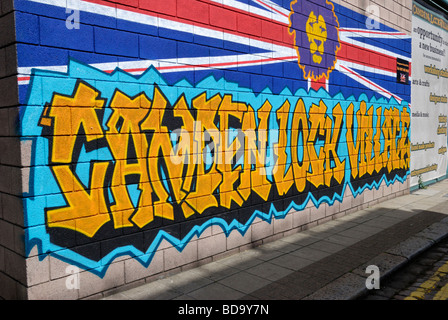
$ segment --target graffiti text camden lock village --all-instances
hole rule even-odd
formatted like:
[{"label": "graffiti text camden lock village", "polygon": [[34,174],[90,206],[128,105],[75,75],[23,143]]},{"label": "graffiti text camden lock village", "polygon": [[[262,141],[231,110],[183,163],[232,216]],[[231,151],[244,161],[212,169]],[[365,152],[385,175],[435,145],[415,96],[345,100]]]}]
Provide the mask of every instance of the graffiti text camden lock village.
[{"label": "graffiti text camden lock village", "polygon": [[[49,229],[69,229],[93,239],[102,227],[113,224],[115,230],[125,228],[163,228],[167,222],[178,220],[192,221],[201,216],[210,217],[219,212],[229,220],[235,219],[244,225],[249,217],[238,214],[244,208],[258,202],[274,201],[275,210],[283,211],[293,202],[300,206],[313,197],[317,202],[325,197],[330,203],[343,193],[343,187],[349,180],[353,188],[380,180],[384,174],[391,176],[395,173],[407,174],[409,166],[409,112],[407,106],[365,101],[337,101],[300,95],[284,96],[280,104],[267,96],[257,107],[239,99],[236,94],[209,94],[206,90],[189,100],[181,93],[172,105],[163,92],[163,87],[152,85],[152,92],[143,91],[133,97],[117,89],[109,99],[104,98],[99,90],[85,82],[78,81],[70,95],[55,92],[51,102],[47,103],[39,120],[43,136],[48,139],[50,168],[64,198],[65,204],[57,207],[47,202],[46,217]],[[82,163],[80,153],[94,153],[101,149],[108,150],[110,158],[96,158]],[[78,177],[77,167],[82,167],[89,172],[87,179]]]}]

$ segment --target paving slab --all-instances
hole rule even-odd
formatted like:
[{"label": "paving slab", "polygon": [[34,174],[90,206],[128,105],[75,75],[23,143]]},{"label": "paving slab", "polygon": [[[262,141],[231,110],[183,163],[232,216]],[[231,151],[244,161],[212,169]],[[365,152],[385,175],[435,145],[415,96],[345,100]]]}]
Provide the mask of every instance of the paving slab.
[{"label": "paving slab", "polygon": [[223,279],[218,282],[219,283],[236,290],[244,293],[248,294],[267,285],[271,283],[272,281],[263,278],[245,271],[234,274],[234,275]]},{"label": "paving slab", "polygon": [[236,300],[240,299],[245,296],[245,293],[241,292],[217,282],[215,282],[202,288],[189,293],[188,296],[196,300]]},{"label": "paving slab", "polygon": [[247,272],[262,278],[271,281],[271,282],[276,281],[292,273],[293,272],[292,270],[279,265],[274,264],[269,262],[265,262],[263,263],[258,265],[252,268],[247,269]]},{"label": "paving slab", "polygon": [[156,299],[231,300],[249,299],[264,300],[279,299],[296,300],[300,299],[313,300],[343,300],[356,299],[366,293],[367,267],[373,265],[378,267],[380,272],[380,280],[396,272],[417,256],[448,236],[448,180],[444,180],[417,192],[402,196],[336,219],[315,227],[277,240],[212,262],[193,269],[106,297],[107,300]]}]

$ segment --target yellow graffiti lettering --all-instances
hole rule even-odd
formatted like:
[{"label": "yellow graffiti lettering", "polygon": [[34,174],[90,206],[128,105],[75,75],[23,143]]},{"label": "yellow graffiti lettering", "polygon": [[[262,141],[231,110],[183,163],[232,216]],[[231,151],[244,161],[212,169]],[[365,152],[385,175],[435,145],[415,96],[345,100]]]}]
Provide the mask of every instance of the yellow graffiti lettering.
[{"label": "yellow graffiti lettering", "polygon": [[397,108],[393,108],[392,115],[392,133],[393,133],[392,137],[393,141],[393,150],[391,159],[392,163],[392,170],[395,170],[400,168],[401,160],[400,162],[399,153],[399,137],[401,132],[400,123],[400,112]]},{"label": "yellow graffiti lettering", "polygon": [[240,194],[242,194],[245,200],[249,197],[251,190],[258,194],[263,200],[267,201],[271,188],[271,186],[267,178],[266,167],[266,161],[268,142],[268,123],[269,113],[272,107],[267,100],[258,111],[258,117],[259,121],[258,130],[256,127],[254,109],[250,106],[248,106],[248,112],[244,113],[242,129],[245,135],[244,165],[244,169],[241,175],[241,182],[238,189]]},{"label": "yellow graffiti lettering", "polygon": [[89,237],[94,236],[101,226],[110,220],[110,218],[104,197],[103,187],[105,174],[109,164],[105,162],[97,162],[92,165],[90,188],[85,189],[74,175],[69,165],[59,165],[51,166],[52,171],[56,179],[67,202],[67,206],[62,208],[47,210],[48,227],[61,227],[75,230]]},{"label": "yellow graffiti lettering", "polygon": [[[354,136],[354,131],[355,127],[354,120],[355,116],[354,111],[354,106],[351,102],[347,109],[346,115],[347,129],[347,142],[348,154],[350,162],[351,172],[352,177],[355,178],[358,176],[358,169],[360,145],[360,135],[358,132],[356,139]],[[360,110],[356,114],[357,119],[359,124],[360,120]]]},{"label": "yellow graffiti lettering", "polygon": [[307,142],[307,149],[311,166],[310,167],[311,171],[308,171],[307,179],[316,187],[318,187],[324,184],[324,162],[326,156],[322,146],[319,147],[319,152],[316,151],[316,147],[319,136],[325,136],[325,115],[327,107],[321,100],[319,105],[312,104],[309,112],[310,130]]},{"label": "yellow graffiti lettering", "polygon": [[[170,196],[169,191],[165,189],[164,182],[168,177],[163,177],[160,167],[160,161],[168,165],[169,176],[176,180],[180,175],[179,170],[179,166],[174,165],[170,166],[170,161],[169,156],[171,153],[171,142],[167,127],[162,125],[160,119],[162,119],[168,102],[157,86],[154,90],[154,95],[152,103],[152,107],[146,118],[142,122],[140,126],[142,131],[152,131],[152,138],[148,150],[148,166],[151,185],[158,199],[154,201],[154,215],[165,219],[174,220],[174,216],[172,204],[169,201]],[[164,159],[164,155],[168,156],[168,159]]]},{"label": "yellow graffiti lettering", "polygon": [[[324,144],[325,161],[324,180],[327,187],[331,186],[331,178],[333,177],[339,184],[342,183],[345,173],[345,160],[340,161],[339,157],[337,153],[337,147],[339,143],[338,139],[340,135],[342,125],[343,115],[342,109],[339,103],[333,108],[333,114],[334,122],[328,117],[326,118],[325,125],[325,146]],[[334,162],[334,166],[332,166],[332,162]]]},{"label": "yellow graffiti lettering", "polygon": [[381,149],[381,132],[382,134],[381,125],[381,119],[382,109],[377,107],[376,112],[377,122],[375,128],[376,131],[373,140],[374,138],[374,161],[375,171],[378,172],[383,168],[383,163],[381,155],[380,157]]},{"label": "yellow graffiti lettering", "polygon": [[400,155],[400,163],[399,167],[403,169],[409,169],[410,157],[410,141],[409,137],[410,119],[410,114],[405,108],[401,114],[401,124],[402,122],[401,131],[401,136],[398,143]]},{"label": "yellow graffiti lettering", "polygon": [[[195,177],[196,181],[194,189],[190,191],[186,197],[186,202],[194,209],[201,214],[207,209],[213,207],[218,207],[218,202],[214,194],[222,180],[221,175],[217,170],[216,166],[217,162],[217,152],[213,152],[213,158],[210,162],[212,163],[208,171],[206,167],[207,163],[202,155],[206,154],[209,148],[213,149],[209,151],[216,151],[220,140],[219,131],[214,122],[215,116],[222,100],[219,95],[215,95],[211,99],[207,100],[205,93],[192,100],[192,105],[197,113],[194,134],[195,148],[197,167],[197,173]],[[207,134],[207,139],[203,136],[203,132]]]},{"label": "yellow graffiti lettering", "polygon": [[[143,206],[141,202],[151,199],[152,190],[147,182],[149,181],[147,159],[144,153],[148,147],[146,140],[141,133],[138,125],[144,118],[148,112],[151,103],[144,94],[132,99],[117,90],[111,101],[110,106],[113,112],[106,124],[108,128],[106,138],[110,149],[115,160],[115,165],[112,178],[112,185],[111,189],[115,202],[111,207],[111,211],[114,218],[114,224],[115,228],[132,227],[133,223],[129,220],[134,211],[128,209],[135,209],[135,213],[132,219],[140,228],[153,221],[153,209],[149,200],[149,205]],[[138,187],[141,192],[139,204],[134,208],[127,186],[127,178],[134,176],[138,176]]]},{"label": "yellow graffiti lettering", "polygon": [[[294,183],[293,170],[291,166],[287,165],[287,155],[286,151],[287,141],[287,129],[289,114],[290,105],[289,101],[285,101],[285,102],[277,111],[277,118],[279,121],[279,134],[278,143],[275,144],[274,148],[274,152],[277,158],[274,169],[274,178],[277,189],[279,195],[283,195],[286,194]],[[286,166],[288,168],[286,171]]]},{"label": "yellow graffiti lettering", "polygon": [[[376,124],[373,123],[373,118],[374,110],[372,105],[368,110],[365,102],[361,102],[360,106],[360,110],[356,112],[357,125],[354,123],[355,117],[353,110],[353,104],[350,104],[347,110],[347,146],[349,154],[350,165],[353,178],[362,177],[367,174],[371,175],[375,172],[379,172],[384,169],[389,173],[398,169],[408,169],[409,163],[409,133],[408,129],[410,120],[409,113],[405,108],[402,113],[398,108],[384,108],[378,107],[375,112],[377,119]],[[355,132],[354,128],[357,128],[355,137]]]},{"label": "yellow graffiti lettering", "polygon": [[236,153],[240,151],[242,144],[238,136],[230,142],[230,118],[235,119],[240,125],[242,122],[243,111],[247,108],[245,104],[232,101],[232,96],[225,94],[218,111],[220,124],[221,142],[218,146],[218,153],[221,157],[218,162],[217,168],[222,174],[222,182],[219,187],[220,205],[226,208],[230,208],[232,200],[241,206],[245,200],[235,187],[235,183],[240,179],[241,166],[234,167]]},{"label": "yellow graffiti lettering", "polygon": [[389,172],[392,171],[392,155],[394,151],[394,147],[392,121],[392,109],[385,109],[383,113],[384,117],[384,121],[382,126],[382,130],[384,137],[384,150],[382,154],[383,162]]},{"label": "yellow graffiti lettering", "polygon": [[[293,169],[294,179],[297,191],[302,192],[306,186],[307,172],[310,165],[307,146],[308,136],[309,135],[308,120],[304,103],[302,99],[299,99],[295,107],[293,121],[291,131],[291,149]],[[302,152],[302,159],[300,162],[298,153],[300,148]],[[301,140],[299,144],[299,138],[301,135]]]},{"label": "yellow graffiti lettering", "polygon": [[[410,115],[407,109],[370,105],[361,100],[357,109],[352,101],[344,112],[339,102],[330,110],[323,99],[306,106],[307,99],[299,98],[293,107],[288,99],[277,105],[274,116],[272,100],[266,99],[258,109],[247,103],[234,100],[235,96],[229,94],[208,96],[208,92],[203,92],[190,100],[182,93],[174,103],[169,102],[160,87],[155,86],[151,96],[143,92],[132,97],[117,89],[112,96],[107,111],[100,92],[86,83],[79,81],[70,96],[55,93],[51,102],[45,106],[39,124],[50,142],[49,166],[66,205],[62,207],[49,207],[46,212],[48,227],[70,229],[92,238],[108,221],[115,229],[128,228],[143,228],[159,218],[173,221],[179,217],[187,219],[215,208],[234,209],[279,196],[293,195],[307,191],[312,193],[344,183],[347,164],[352,180],[361,181],[378,173],[391,173],[395,170],[409,170],[410,146],[409,138]],[[111,155],[106,160],[91,158],[90,162],[79,164],[84,147],[86,153],[102,148]],[[82,167],[88,168],[88,181],[82,180],[77,174]],[[278,127],[275,132],[269,131],[273,121]],[[273,166],[267,162],[273,158]]]},{"label": "yellow graffiti lettering", "polygon": [[361,101],[360,106],[360,122],[358,126],[358,132],[360,144],[360,148],[359,175],[361,177],[367,173],[372,174],[374,169],[374,157],[372,157],[373,143],[373,106],[367,110],[367,106],[365,101]]},{"label": "yellow graffiti lettering", "polygon": [[176,156],[171,155],[171,162],[183,167],[183,179],[177,179],[178,183],[172,187],[180,189],[176,193],[178,196],[178,203],[180,203],[185,217],[187,218],[195,213],[194,206],[190,206],[188,202],[184,201],[186,196],[189,192],[192,185],[196,159],[199,154],[195,153],[194,139],[195,131],[195,121],[189,110],[184,96],[182,96],[173,108],[173,113],[175,117],[179,117],[183,123],[180,129],[179,136],[179,141],[176,147],[177,149]]},{"label": "yellow graffiti lettering", "polygon": [[[73,163],[72,154],[78,135],[84,134],[88,142],[101,138],[103,135],[102,127],[97,118],[96,111],[103,108],[105,101],[99,97],[100,93],[93,88],[83,82],[79,82],[72,97],[56,94],[54,96],[51,104],[51,108],[45,110],[49,113],[43,115],[42,119],[51,119],[52,121],[41,121],[41,125],[48,125],[52,122],[53,133],[51,161],[54,163]],[[83,133],[80,132],[82,127]]]}]

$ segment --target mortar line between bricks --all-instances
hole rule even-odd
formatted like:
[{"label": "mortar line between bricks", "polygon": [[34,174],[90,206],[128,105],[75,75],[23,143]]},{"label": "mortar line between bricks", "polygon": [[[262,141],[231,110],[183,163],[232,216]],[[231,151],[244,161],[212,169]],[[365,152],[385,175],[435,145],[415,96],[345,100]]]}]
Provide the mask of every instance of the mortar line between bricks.
[{"label": "mortar line between bricks", "polygon": [[[279,285],[283,286],[282,297],[292,299],[302,299],[347,273],[373,258],[412,236],[423,230],[432,224],[440,221],[448,216],[433,211],[429,208],[381,231],[333,254],[323,258],[299,270],[294,272],[283,278],[273,282],[241,298],[243,299],[252,298],[265,299],[267,300],[280,298],[273,297],[271,293],[276,291],[269,288],[278,288]],[[309,285],[300,287],[301,283]],[[389,241],[381,241],[386,238]]]}]

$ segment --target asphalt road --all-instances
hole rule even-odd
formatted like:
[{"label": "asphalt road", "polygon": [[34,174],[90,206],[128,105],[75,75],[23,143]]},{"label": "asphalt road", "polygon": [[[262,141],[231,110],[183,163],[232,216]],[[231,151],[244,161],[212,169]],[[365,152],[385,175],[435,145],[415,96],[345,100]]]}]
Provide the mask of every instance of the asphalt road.
[{"label": "asphalt road", "polygon": [[448,238],[442,241],[429,250],[418,257],[408,265],[394,273],[388,278],[383,280],[380,284],[380,289],[371,289],[368,294],[359,300],[448,300]]}]

